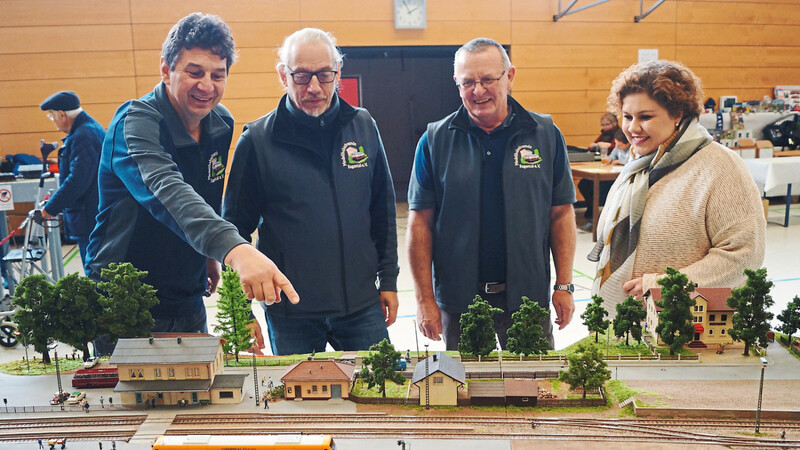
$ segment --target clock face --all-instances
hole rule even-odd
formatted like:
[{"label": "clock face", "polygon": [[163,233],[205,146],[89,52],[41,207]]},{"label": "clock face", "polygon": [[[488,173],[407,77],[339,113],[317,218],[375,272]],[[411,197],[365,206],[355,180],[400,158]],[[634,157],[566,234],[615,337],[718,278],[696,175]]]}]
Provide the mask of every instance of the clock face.
[{"label": "clock face", "polygon": [[426,0],[394,0],[394,25],[396,29],[422,29],[426,28]]}]

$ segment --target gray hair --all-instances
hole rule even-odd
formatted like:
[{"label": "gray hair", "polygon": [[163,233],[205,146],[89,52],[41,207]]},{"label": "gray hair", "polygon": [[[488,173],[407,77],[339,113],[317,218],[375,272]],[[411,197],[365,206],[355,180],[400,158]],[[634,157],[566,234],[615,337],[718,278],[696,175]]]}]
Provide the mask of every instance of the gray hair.
[{"label": "gray hair", "polygon": [[292,47],[299,44],[311,44],[320,42],[329,46],[333,61],[339,69],[343,62],[343,56],[336,44],[336,39],[332,34],[316,28],[304,28],[293,33],[285,38],[278,50],[279,61],[276,66],[277,71],[282,71],[284,67],[289,67]]},{"label": "gray hair", "polygon": [[489,48],[494,47],[500,52],[504,69],[507,70],[511,67],[510,59],[504,47],[495,40],[488,38],[476,38],[461,46],[456,52],[454,58],[454,67],[455,65],[455,61],[459,56],[461,54],[465,52],[472,53],[479,53]]},{"label": "gray hair", "polygon": [[73,120],[84,110],[80,107],[78,108],[73,110],[65,111],[64,112],[66,116],[67,117],[72,120]]}]

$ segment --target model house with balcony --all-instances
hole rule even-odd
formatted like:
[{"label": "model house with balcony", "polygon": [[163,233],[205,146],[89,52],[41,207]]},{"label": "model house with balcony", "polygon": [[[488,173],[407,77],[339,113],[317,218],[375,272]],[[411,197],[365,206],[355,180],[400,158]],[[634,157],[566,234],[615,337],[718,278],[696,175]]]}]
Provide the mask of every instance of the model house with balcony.
[{"label": "model house with balcony", "polygon": [[240,403],[243,398],[245,375],[223,373],[223,355],[221,338],[205,334],[188,334],[180,336],[176,334],[157,334],[153,337],[145,338],[119,339],[109,362],[118,367],[119,381],[113,392],[118,392],[124,405],[176,405],[183,404]]},{"label": "model house with balcony", "polygon": [[[734,342],[728,334],[728,329],[733,326],[733,314],[737,311],[727,305],[726,300],[731,294],[731,288],[705,288],[697,287],[690,295],[696,303],[692,310],[694,330],[694,336],[688,346],[695,348],[705,348],[711,345],[728,345]],[[662,300],[660,289],[651,289],[645,293],[643,302],[647,313],[645,322],[646,330],[660,345],[665,345],[655,331],[658,324],[658,313],[662,310],[655,305]]]},{"label": "model house with balcony", "polygon": [[320,400],[337,399],[347,399],[351,390],[355,372],[355,365],[334,361],[307,360],[290,365],[281,377],[284,388],[284,395],[286,399],[316,399]]},{"label": "model house with balcony", "polygon": [[420,405],[457,405],[458,397],[458,388],[464,385],[466,378],[464,365],[460,362],[442,352],[436,352],[429,357],[420,361],[415,365],[411,383],[419,389]]}]

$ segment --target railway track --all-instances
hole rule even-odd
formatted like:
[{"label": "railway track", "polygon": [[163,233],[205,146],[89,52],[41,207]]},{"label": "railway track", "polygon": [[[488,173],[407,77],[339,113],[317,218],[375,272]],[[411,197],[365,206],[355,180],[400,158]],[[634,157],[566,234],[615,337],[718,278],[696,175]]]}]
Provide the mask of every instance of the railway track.
[{"label": "railway track", "polygon": [[26,442],[57,437],[72,440],[100,439],[107,440],[129,440],[148,416],[144,415],[124,415],[126,416],[55,417],[16,419],[8,419],[0,421],[0,442]]},{"label": "railway track", "polygon": [[[727,420],[656,419],[602,419],[519,417],[445,416],[390,416],[378,414],[283,415],[275,414],[218,415],[177,415],[167,434],[193,434],[202,429],[205,434],[241,434],[326,433],[338,438],[360,439],[377,438],[393,439],[398,437],[422,439],[445,438],[584,441],[626,442],[723,445],[735,448],[800,448],[800,441],[771,438],[758,438],[701,431],[723,428],[729,433],[751,431],[755,423]],[[800,423],[789,421],[761,421],[761,428],[800,430]]]}]

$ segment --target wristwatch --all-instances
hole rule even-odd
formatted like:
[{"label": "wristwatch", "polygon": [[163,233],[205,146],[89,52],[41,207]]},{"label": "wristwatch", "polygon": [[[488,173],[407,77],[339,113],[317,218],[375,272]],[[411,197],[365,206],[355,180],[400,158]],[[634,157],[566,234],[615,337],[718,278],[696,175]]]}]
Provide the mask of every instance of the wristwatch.
[{"label": "wristwatch", "polygon": [[573,284],[571,283],[569,284],[555,284],[553,287],[554,290],[559,291],[566,291],[570,293],[574,293],[575,289]]}]

